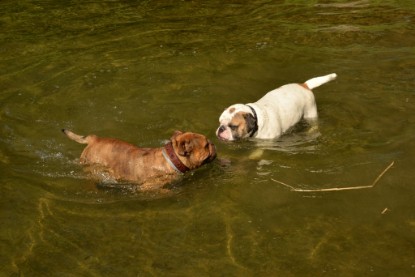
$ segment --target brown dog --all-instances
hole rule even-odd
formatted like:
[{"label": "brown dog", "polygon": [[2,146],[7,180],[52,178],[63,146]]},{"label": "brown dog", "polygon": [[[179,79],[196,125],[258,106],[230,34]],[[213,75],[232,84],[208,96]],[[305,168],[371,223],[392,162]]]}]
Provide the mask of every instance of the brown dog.
[{"label": "brown dog", "polygon": [[100,171],[104,170],[107,175],[116,180],[137,183],[143,186],[139,187],[144,190],[161,188],[165,185],[179,178],[183,173],[197,168],[206,163],[213,161],[216,156],[216,150],[214,145],[204,135],[187,132],[184,133],[176,131],[166,145],[160,148],[141,148],[123,141],[111,138],[100,138],[94,135],[82,136],[76,134],[68,130],[64,129],[62,131],[71,139],[82,144],[87,144],[80,157],[80,163],[86,165],[93,167],[91,171]]}]

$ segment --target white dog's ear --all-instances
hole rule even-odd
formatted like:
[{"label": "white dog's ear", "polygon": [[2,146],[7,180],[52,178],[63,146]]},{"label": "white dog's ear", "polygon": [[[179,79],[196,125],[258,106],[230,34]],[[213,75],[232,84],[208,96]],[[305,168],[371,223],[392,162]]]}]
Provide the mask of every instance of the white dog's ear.
[{"label": "white dog's ear", "polygon": [[258,129],[257,120],[252,114],[248,113],[246,114],[243,115],[243,116],[246,122],[247,126],[247,130],[248,134],[253,135],[257,130]]}]

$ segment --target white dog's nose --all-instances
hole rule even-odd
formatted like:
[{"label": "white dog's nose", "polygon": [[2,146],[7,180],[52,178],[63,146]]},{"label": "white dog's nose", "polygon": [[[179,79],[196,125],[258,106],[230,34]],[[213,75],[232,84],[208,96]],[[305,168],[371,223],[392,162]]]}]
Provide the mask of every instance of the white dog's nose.
[{"label": "white dog's nose", "polygon": [[227,128],[223,125],[221,125],[218,130],[218,134],[219,134],[225,131],[226,129]]}]

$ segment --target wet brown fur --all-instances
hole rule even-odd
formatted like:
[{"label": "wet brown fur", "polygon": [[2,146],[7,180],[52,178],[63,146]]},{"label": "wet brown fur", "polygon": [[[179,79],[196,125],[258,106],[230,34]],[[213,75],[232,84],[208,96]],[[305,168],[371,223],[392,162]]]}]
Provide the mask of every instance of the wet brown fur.
[{"label": "wet brown fur", "polygon": [[[93,171],[104,169],[106,173],[116,180],[121,180],[141,184],[144,189],[153,189],[158,188],[179,178],[180,174],[171,167],[162,154],[163,147],[159,148],[141,148],[124,141],[112,138],[101,138],[94,135],[84,136],[80,136],[68,130],[62,131],[71,139],[83,144],[87,144],[81,155],[80,160],[81,164],[91,166]],[[184,133],[180,132],[175,132],[171,139],[174,151],[182,163],[186,165],[190,170],[195,169],[206,163],[211,161],[216,157],[216,153],[214,145],[208,141],[206,137],[202,135],[188,132]]]}]

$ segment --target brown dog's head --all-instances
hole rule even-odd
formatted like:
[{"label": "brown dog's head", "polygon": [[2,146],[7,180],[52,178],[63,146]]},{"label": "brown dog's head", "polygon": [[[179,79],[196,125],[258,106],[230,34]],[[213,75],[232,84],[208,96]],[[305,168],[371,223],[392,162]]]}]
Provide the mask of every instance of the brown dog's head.
[{"label": "brown dog's head", "polygon": [[186,165],[189,169],[193,169],[197,168],[206,163],[213,161],[216,157],[216,149],[213,143],[211,143],[204,135],[188,132],[184,132],[176,131],[173,135],[171,139],[174,151],[184,165]]}]

